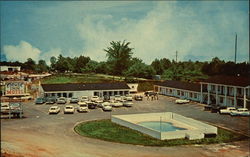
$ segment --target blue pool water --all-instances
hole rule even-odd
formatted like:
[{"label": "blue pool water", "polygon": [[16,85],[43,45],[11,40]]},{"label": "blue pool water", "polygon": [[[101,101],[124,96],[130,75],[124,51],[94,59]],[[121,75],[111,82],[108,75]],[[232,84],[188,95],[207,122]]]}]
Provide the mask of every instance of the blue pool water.
[{"label": "blue pool water", "polygon": [[188,129],[173,126],[173,124],[169,122],[152,121],[145,121],[147,122],[142,122],[138,123],[138,124],[143,126],[149,128],[162,132],[176,131],[179,130],[186,130]]}]

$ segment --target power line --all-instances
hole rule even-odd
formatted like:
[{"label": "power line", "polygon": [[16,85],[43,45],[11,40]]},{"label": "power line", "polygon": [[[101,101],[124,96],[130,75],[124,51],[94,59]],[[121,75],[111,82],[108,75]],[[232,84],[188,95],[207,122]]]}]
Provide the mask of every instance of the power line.
[{"label": "power line", "polygon": [[178,51],[176,51],[176,63],[177,63]]}]

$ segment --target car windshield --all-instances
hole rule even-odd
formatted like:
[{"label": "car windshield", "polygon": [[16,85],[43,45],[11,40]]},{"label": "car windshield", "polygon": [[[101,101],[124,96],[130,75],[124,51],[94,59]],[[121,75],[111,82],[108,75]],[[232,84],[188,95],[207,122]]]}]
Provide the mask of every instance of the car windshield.
[{"label": "car windshield", "polygon": [[86,104],[81,104],[80,107],[86,107],[88,105]]},{"label": "car windshield", "polygon": [[66,109],[72,109],[72,107],[66,107]]},{"label": "car windshield", "polygon": [[43,98],[37,98],[38,102],[39,101],[43,100]]},{"label": "car windshield", "polygon": [[52,110],[56,110],[56,108],[52,107],[54,108],[49,108]]}]

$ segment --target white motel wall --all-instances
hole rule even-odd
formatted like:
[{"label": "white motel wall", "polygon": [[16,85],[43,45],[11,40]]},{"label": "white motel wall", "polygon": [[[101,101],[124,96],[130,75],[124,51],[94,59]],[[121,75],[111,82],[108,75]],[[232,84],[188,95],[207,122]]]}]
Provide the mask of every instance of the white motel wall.
[{"label": "white motel wall", "polygon": [[[159,113],[150,113],[140,114],[118,115],[112,115],[112,122],[116,123],[123,126],[133,129],[161,140],[166,140],[174,139],[187,138],[191,140],[204,138],[205,134],[217,134],[217,127],[212,126],[202,122],[189,118],[180,115],[175,113],[169,112],[163,112]],[[160,132],[156,130],[142,126],[137,123],[141,122],[145,122],[146,121],[155,121],[170,122],[174,124],[172,125],[179,127],[185,128],[188,130],[183,130],[164,132]]]}]

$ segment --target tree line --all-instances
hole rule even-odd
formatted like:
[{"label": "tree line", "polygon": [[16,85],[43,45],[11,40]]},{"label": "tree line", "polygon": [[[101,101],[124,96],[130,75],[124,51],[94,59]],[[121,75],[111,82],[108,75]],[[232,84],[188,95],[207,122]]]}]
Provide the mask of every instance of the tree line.
[{"label": "tree line", "polygon": [[52,56],[50,59],[50,66],[48,66],[44,60],[39,60],[37,64],[35,61],[30,58],[29,57],[25,63],[17,62],[1,62],[1,64],[6,64],[19,65],[23,70],[27,70],[34,71],[39,73],[44,72],[54,72],[63,73],[67,72],[80,73],[99,73],[106,74],[129,77],[138,77],[150,79],[155,75],[159,75],[165,80],[171,80],[194,81],[204,79],[209,76],[218,75],[233,75],[250,76],[250,63],[235,63],[230,61],[226,62],[221,60],[217,57],[213,58],[211,62],[187,61],[181,61],[177,62],[173,60],[172,61],[167,58],[156,59],[149,65],[145,63],[139,58],[133,57],[133,48],[130,48],[130,42],[122,41],[110,42],[110,46],[105,49],[107,60],[99,62],[92,60],[88,57],[82,55],[73,58],[60,55],[58,57]]}]

